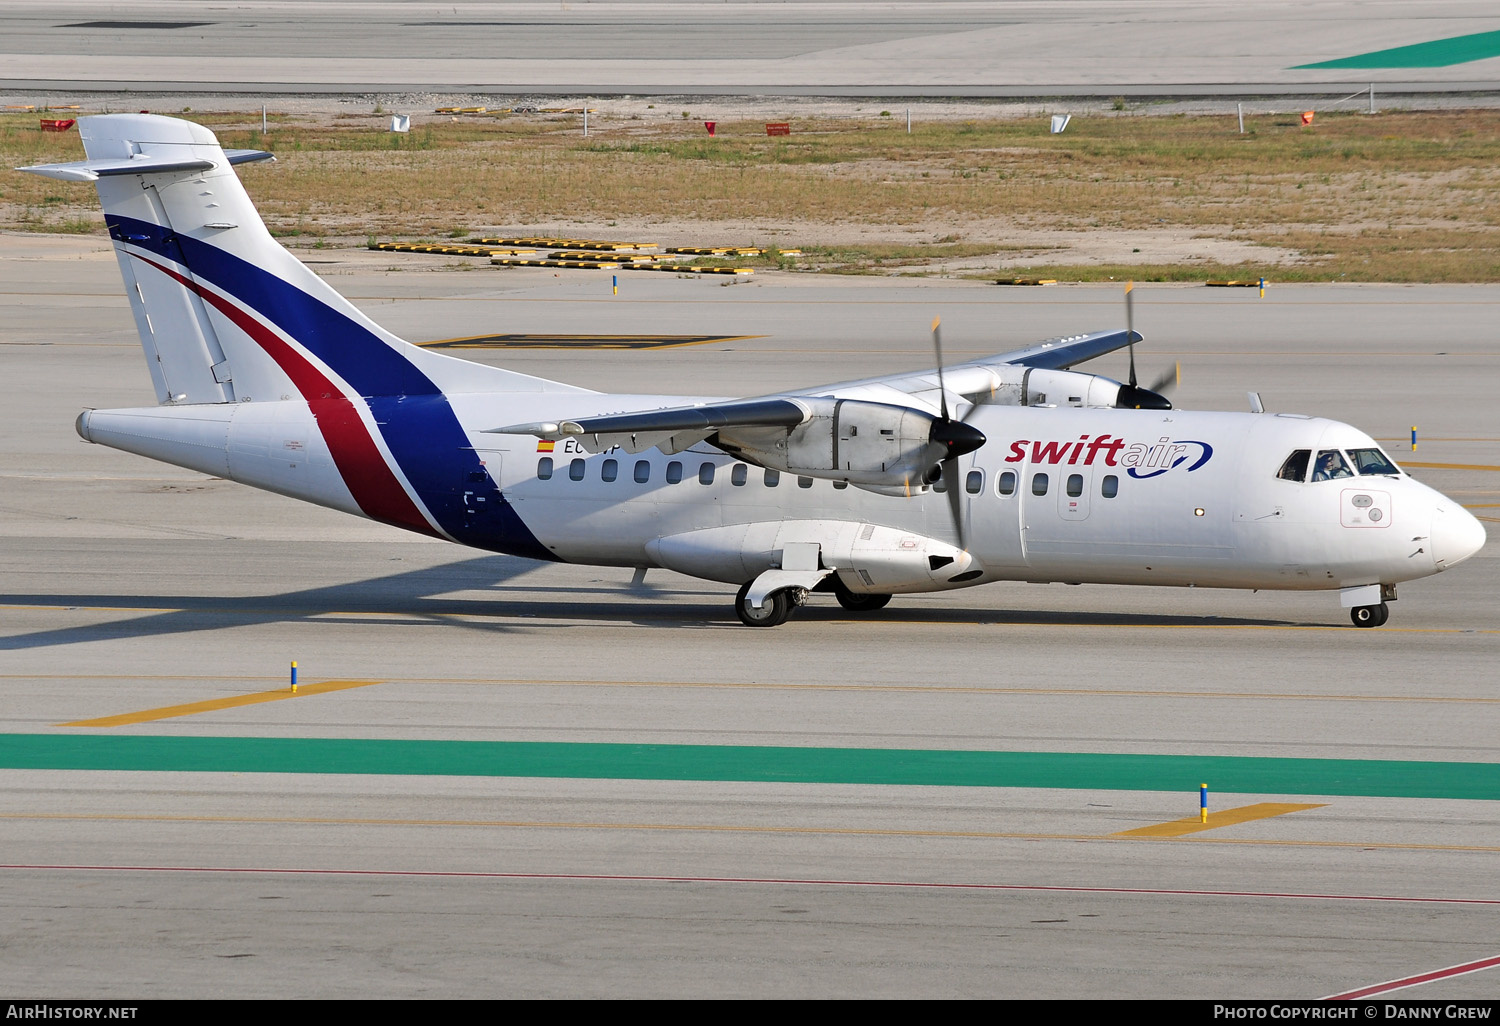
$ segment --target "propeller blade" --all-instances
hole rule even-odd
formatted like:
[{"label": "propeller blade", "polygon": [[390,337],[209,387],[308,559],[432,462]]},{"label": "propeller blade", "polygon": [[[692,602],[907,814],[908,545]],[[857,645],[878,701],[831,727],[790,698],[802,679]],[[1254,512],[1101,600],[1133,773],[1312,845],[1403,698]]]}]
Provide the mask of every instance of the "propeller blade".
[{"label": "propeller blade", "polygon": [[949,509],[958,541],[959,550],[967,552],[967,547],[962,510],[962,496],[960,488],[958,461],[956,457],[942,461],[942,472],[947,485],[947,494]]},{"label": "propeller blade", "polygon": [[945,421],[950,419],[946,398],[946,390],[943,369],[944,364],[941,347],[940,334],[940,317],[934,317],[931,328],[936,360],[937,375],[939,380],[941,417]]},{"label": "propeller blade", "polygon": [[1172,390],[1180,384],[1180,362],[1174,364],[1174,369],[1165,372],[1156,379],[1150,387],[1150,391],[1162,393]]},{"label": "propeller blade", "polygon": [[1128,384],[1134,389],[1137,385],[1136,370],[1134,360],[1134,342],[1135,336],[1133,328],[1133,281],[1127,283],[1124,294],[1127,320],[1127,331],[1129,355],[1129,377]]},{"label": "propeller blade", "polygon": [[930,443],[942,446],[944,452],[939,462],[939,472],[944,482],[950,514],[960,549],[967,552],[966,534],[962,512],[958,460],[962,456],[975,451],[986,443],[986,435],[966,422],[979,405],[975,403],[962,420],[956,420],[951,416],[947,400],[940,332],[940,317],[935,317],[931,326],[940,394],[940,417],[932,422],[929,437]]},{"label": "propeller blade", "polygon": [[961,551],[967,551],[966,534],[962,512],[959,472],[958,458],[979,449],[987,440],[983,432],[961,420],[946,419],[933,421],[930,436],[930,442],[943,446],[946,451],[939,465],[947,496],[950,514]]}]

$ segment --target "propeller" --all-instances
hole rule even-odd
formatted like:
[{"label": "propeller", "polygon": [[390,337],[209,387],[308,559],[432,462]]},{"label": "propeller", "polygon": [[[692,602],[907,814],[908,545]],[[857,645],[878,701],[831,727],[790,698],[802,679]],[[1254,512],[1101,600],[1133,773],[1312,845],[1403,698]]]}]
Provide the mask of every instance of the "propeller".
[{"label": "propeller", "polygon": [[[947,402],[940,334],[940,318],[934,317],[932,331],[940,393],[940,416],[932,425],[929,437],[930,443],[943,446],[944,453],[939,462],[940,476],[945,480],[950,513],[961,550],[967,551],[965,532],[961,506],[962,498],[958,476],[958,458],[975,451],[986,443],[986,436],[963,419],[954,419],[950,414]],[[976,403],[969,411],[970,417],[978,407]]]},{"label": "propeller", "polygon": [[1127,282],[1124,295],[1126,311],[1129,360],[1129,382],[1118,391],[1116,408],[1168,410],[1173,408],[1171,402],[1161,393],[1162,389],[1176,384],[1180,376],[1180,363],[1174,370],[1162,375],[1148,390],[1138,386],[1134,355],[1134,342],[1138,338],[1133,328],[1133,282]]}]

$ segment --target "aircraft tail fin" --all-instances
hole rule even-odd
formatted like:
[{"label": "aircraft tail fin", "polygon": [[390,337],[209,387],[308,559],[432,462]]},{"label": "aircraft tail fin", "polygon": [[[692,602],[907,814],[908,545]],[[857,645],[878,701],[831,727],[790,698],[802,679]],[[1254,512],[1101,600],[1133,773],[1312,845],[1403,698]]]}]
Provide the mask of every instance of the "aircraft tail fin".
[{"label": "aircraft tail fin", "polygon": [[448,357],[410,345],[376,325],[271,237],[232,166],[272,156],[255,151],[224,151],[210,130],[183,120],[153,115],[119,114],[80,118],[78,123],[88,160],[20,169],[62,180],[92,182],[97,187],[159,402],[197,404],[343,396],[418,395],[457,391],[574,391],[568,386]]}]

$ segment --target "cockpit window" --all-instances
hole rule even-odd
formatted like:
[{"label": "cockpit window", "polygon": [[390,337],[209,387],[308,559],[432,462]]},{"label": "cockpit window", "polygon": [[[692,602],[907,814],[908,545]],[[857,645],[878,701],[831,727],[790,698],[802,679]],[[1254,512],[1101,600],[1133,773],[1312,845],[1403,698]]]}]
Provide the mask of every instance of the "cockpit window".
[{"label": "cockpit window", "polygon": [[1353,477],[1354,476],[1343,456],[1338,450],[1320,450],[1315,461],[1311,480],[1315,482]]},{"label": "cockpit window", "polygon": [[1373,448],[1348,450],[1348,453],[1360,475],[1387,475],[1398,476],[1401,472],[1379,449]]},{"label": "cockpit window", "polygon": [[1305,481],[1311,450],[1300,449],[1293,452],[1282,465],[1277,474],[1279,479],[1301,482]]}]

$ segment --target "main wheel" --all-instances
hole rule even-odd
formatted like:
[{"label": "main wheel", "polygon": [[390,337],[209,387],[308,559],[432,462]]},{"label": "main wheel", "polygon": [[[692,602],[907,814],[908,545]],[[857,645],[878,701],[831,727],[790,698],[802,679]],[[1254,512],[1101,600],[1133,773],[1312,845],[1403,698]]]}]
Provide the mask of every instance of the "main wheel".
[{"label": "main wheel", "polygon": [[1383,602],[1377,605],[1369,606],[1361,606],[1351,609],[1351,621],[1356,627],[1365,628],[1371,628],[1383,625],[1389,617],[1388,605]]},{"label": "main wheel", "polygon": [[745,584],[740,588],[735,601],[735,610],[741,622],[749,627],[773,627],[782,624],[789,618],[794,607],[794,603],[788,589],[781,589],[770,594],[762,607],[751,606],[748,601],[748,594],[753,581]]},{"label": "main wheel", "polygon": [[891,601],[892,595],[888,594],[856,594],[841,588],[835,588],[835,595],[840,605],[846,610],[853,612],[870,612],[883,608]]},{"label": "main wheel", "polygon": [[885,607],[893,597],[889,594],[856,594],[846,587],[839,575],[835,573],[826,578],[840,605],[846,610],[852,612],[870,612]]}]

